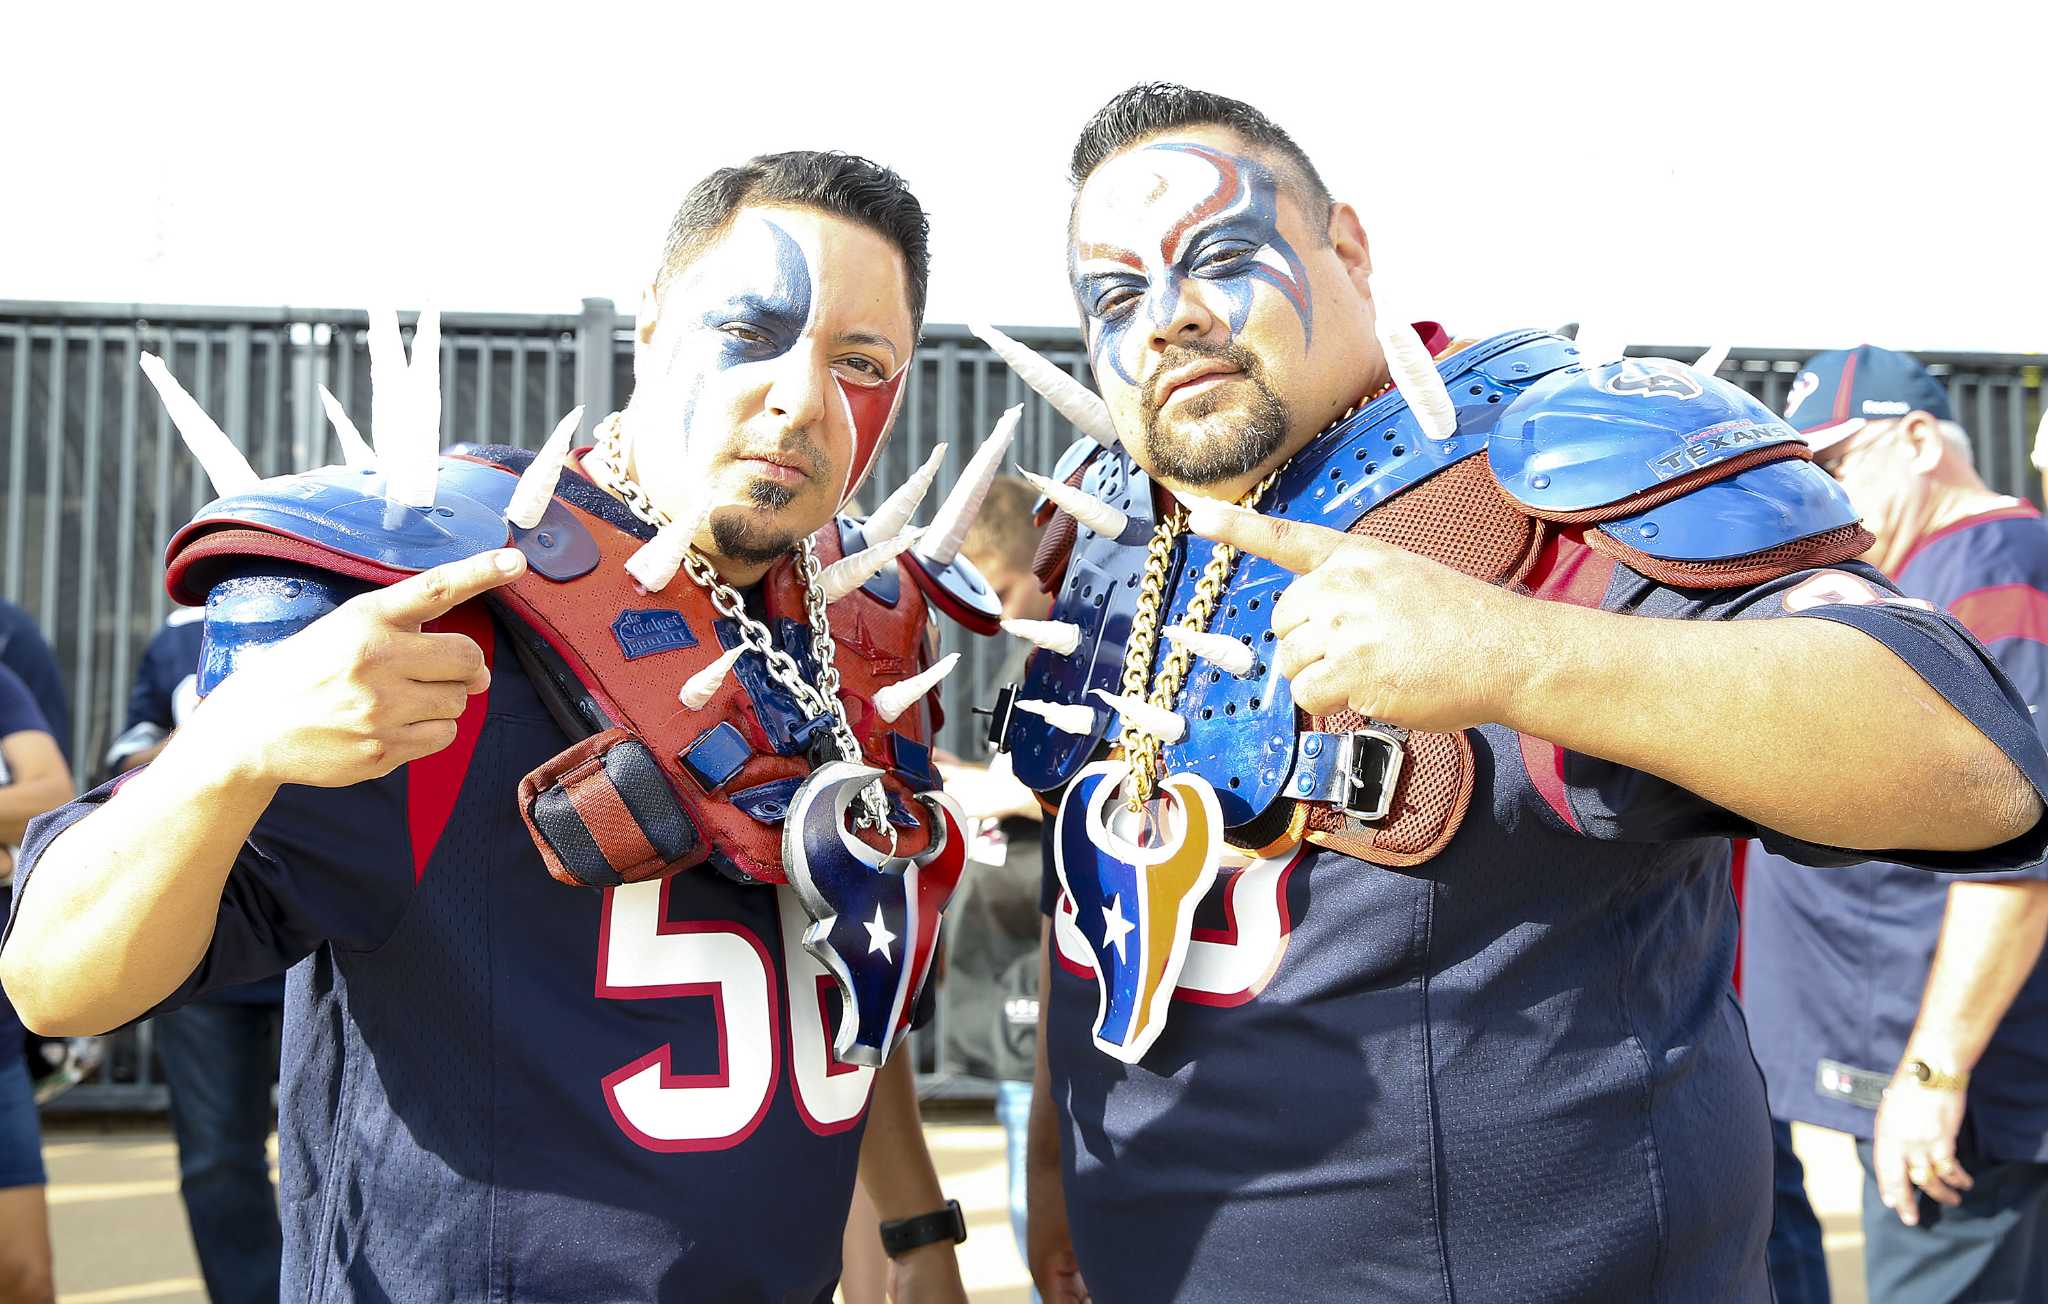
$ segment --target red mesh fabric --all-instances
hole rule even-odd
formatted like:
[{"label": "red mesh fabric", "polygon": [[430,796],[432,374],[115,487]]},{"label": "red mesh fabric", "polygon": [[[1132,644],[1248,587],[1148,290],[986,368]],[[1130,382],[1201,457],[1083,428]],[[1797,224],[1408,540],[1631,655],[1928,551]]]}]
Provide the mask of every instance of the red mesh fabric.
[{"label": "red mesh fabric", "polygon": [[[1529,573],[1541,551],[1546,531],[1501,491],[1483,454],[1457,463],[1380,505],[1355,524],[1351,532],[1400,547],[1494,584],[1511,584]],[[1474,760],[1469,740],[1462,734],[1416,733],[1409,736],[1403,773],[1388,817],[1374,826],[1351,820],[1333,805],[1309,804],[1306,821],[1313,841],[1372,863],[1400,868],[1424,863],[1447,845],[1462,823],[1474,786]],[[1365,727],[1365,718],[1346,711],[1313,719],[1312,729],[1342,733]]]},{"label": "red mesh fabric", "polygon": [[[1049,505],[1050,517],[1032,561],[1032,572],[1039,581],[1042,591],[1057,594],[1070,555],[1077,538],[1078,524],[1069,514]],[[1092,455],[1066,477],[1065,484],[1078,488],[1093,460]]]},{"label": "red mesh fabric", "polygon": [[1460,462],[1405,491],[1367,513],[1349,532],[1397,546],[1493,583],[1509,583],[1525,574],[1540,549],[1541,528],[1500,489],[1483,454]]},{"label": "red mesh fabric", "polygon": [[1835,565],[1863,554],[1874,544],[1874,537],[1859,524],[1853,523],[1828,532],[1751,555],[1714,562],[1688,562],[1659,559],[1620,542],[1600,530],[1589,531],[1584,539],[1589,547],[1662,584],[1684,589],[1743,588],[1764,583],[1801,570]]}]

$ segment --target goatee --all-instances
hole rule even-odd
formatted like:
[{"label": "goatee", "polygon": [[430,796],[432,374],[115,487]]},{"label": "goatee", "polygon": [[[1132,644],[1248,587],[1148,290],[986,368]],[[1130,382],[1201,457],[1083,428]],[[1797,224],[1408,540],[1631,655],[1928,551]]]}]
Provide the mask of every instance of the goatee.
[{"label": "goatee", "polygon": [[1163,421],[1157,394],[1151,390],[1142,391],[1141,412],[1149,459],[1158,473],[1188,485],[1208,485],[1241,478],[1259,469],[1285,442],[1289,425],[1287,408],[1267,380],[1260,357],[1241,345],[1229,343],[1215,347],[1181,344],[1167,349],[1155,374],[1164,376],[1196,358],[1216,358],[1237,373],[1230,381],[1248,386],[1252,392],[1240,415],[1229,426],[1196,434],[1189,429],[1223,409],[1223,384],[1178,404],[1169,424]]}]

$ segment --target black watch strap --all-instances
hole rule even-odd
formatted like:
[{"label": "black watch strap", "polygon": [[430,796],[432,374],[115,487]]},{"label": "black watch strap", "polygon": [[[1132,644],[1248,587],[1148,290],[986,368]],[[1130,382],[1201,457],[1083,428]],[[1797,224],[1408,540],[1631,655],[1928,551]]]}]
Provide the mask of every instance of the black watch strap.
[{"label": "black watch strap", "polygon": [[894,1258],[919,1247],[941,1241],[959,1244],[967,1238],[967,1228],[959,1202],[950,1198],[942,1209],[924,1214],[881,1222],[879,1230],[883,1247],[887,1256]]}]

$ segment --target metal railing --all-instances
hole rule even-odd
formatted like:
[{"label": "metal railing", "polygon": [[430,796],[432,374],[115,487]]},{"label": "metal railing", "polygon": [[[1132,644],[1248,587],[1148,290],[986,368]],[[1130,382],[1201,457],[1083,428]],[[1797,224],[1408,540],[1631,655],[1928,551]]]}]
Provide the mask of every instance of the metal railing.
[{"label": "metal railing", "polygon": [[[0,301],[0,547],[0,592],[34,614],[56,651],[73,699],[72,753],[88,772],[119,729],[137,658],[169,607],[161,585],[162,546],[211,493],[136,365],[141,350],[156,351],[266,476],[339,460],[317,393],[324,384],[361,423],[369,414],[367,318],[361,311]],[[443,440],[536,445],[570,406],[584,403],[586,428],[625,401],[632,385],[632,323],[607,300],[591,299],[577,315],[445,314],[441,347]],[[871,503],[901,482],[940,440],[950,445],[935,495],[952,483],[1004,407],[1025,404],[1014,461],[1047,471],[1076,433],[962,327],[927,326],[898,426],[866,494]],[[2040,501],[2040,484],[2026,458],[2043,399],[2041,355],[1922,354],[1948,384],[1989,483]],[[958,755],[979,755],[974,704],[987,693],[1004,648],[941,621],[941,643],[964,662],[941,690],[947,718],[938,742]],[[58,1101],[71,1109],[159,1108],[163,1101],[145,1029],[119,1038],[105,1070]],[[1737,349],[1721,372],[1777,409],[1806,351]],[[1076,331],[1026,329],[1012,332],[1078,377],[1088,378]],[[931,1036],[921,1058],[934,1083],[976,1089],[954,1077]],[[1693,358],[1702,347],[1630,348],[1632,354]]]}]

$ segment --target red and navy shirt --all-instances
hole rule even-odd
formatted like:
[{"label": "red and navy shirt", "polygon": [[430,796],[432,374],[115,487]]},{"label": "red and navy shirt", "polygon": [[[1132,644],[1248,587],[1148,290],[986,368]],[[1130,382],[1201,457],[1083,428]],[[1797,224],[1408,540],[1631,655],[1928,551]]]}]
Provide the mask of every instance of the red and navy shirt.
[{"label": "red and navy shirt", "polygon": [[[829,1300],[834,1287],[872,1073],[831,1059],[832,982],[799,944],[807,920],[788,889],[737,886],[706,868],[604,892],[567,887],[548,877],[518,812],[519,779],[568,745],[501,635],[473,604],[454,625],[496,651],[489,695],[475,698],[452,747],[379,780],[339,789],[283,788],[236,859],[205,959],[167,1006],[288,969],[280,1103],[281,1207],[285,1225],[284,1296],[294,1301],[467,1300],[536,1304],[576,1301]],[[111,784],[35,824],[23,854],[27,893],[43,846],[110,796]]]},{"label": "red and navy shirt", "polygon": [[[1165,1031],[1138,1065],[1123,1064],[1090,1044],[1098,997],[1087,948],[1061,917],[1072,909],[1050,873],[1042,901],[1056,933],[1046,1047],[1061,1116],[1068,1213],[1083,1276],[1098,1298],[1229,1302],[1309,1299],[1770,1301],[1764,1249],[1771,1223],[1772,1147],[1764,1089],[1730,983],[1739,926],[1729,879],[1729,838],[1754,836],[1803,862],[1844,864],[1859,854],[1802,843],[1755,826],[1664,780],[1491,725],[1470,730],[1478,776],[1470,809],[1450,846],[1420,867],[1387,869],[1314,847],[1220,876],[1202,908]],[[1567,538],[1545,559],[1536,583],[1546,598],[1651,618],[1728,621],[1802,616],[1846,622],[1896,652],[2048,791],[2048,762],[2020,697],[1950,617],[1902,604],[1878,572],[1854,563],[1741,590],[1685,591],[1663,586]],[[2048,827],[2004,847],[1976,854],[1915,853],[1911,860],[1948,870],[2027,863],[2041,856]]]},{"label": "red and navy shirt", "polygon": [[[1767,852],[1751,856],[1745,918],[1745,990],[1756,1053],[1765,1074],[1774,1115],[1870,1137],[1877,1091],[1891,1077],[1915,1021],[1943,920],[1950,880],[1896,864],[1871,863],[1827,874],[1812,873]],[[1949,612],[1975,636],[2029,705],[2048,706],[2048,526],[2032,506],[2020,504],[1974,516],[1927,536],[1899,567],[1898,589]],[[1979,1153],[1996,1160],[2048,1162],[2048,965],[2037,965],[2008,1010],[1971,1078],[1966,1123]],[[1993,879],[2048,879],[2048,867],[1981,876]],[[1910,757],[1913,738],[1902,728],[1899,749]]]}]

